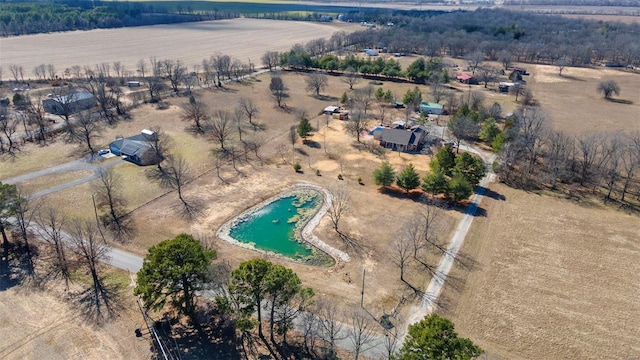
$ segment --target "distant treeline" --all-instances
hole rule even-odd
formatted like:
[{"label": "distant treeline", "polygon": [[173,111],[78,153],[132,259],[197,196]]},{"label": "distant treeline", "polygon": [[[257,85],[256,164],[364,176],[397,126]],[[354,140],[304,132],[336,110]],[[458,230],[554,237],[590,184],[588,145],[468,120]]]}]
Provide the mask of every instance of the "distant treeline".
[{"label": "distant treeline", "polygon": [[569,65],[577,66],[588,65],[601,62],[614,62],[624,65],[640,65],[640,23],[629,24],[565,18],[564,17],[503,10],[480,9],[472,12],[459,11],[443,13],[409,11],[350,13],[344,18],[356,21],[364,20],[382,25],[390,23],[394,25],[378,31],[368,29],[349,34],[346,42],[354,47],[384,48],[390,52],[401,52],[432,56],[442,56],[465,57],[478,52],[482,53],[486,60],[500,61],[504,57],[510,57],[513,61],[550,64],[563,57],[569,58]]},{"label": "distant treeline", "polygon": [[136,2],[66,1],[54,3],[22,2],[0,3],[0,35],[4,37],[29,34],[76,30],[86,30],[100,28],[112,28],[199,21],[239,17],[239,13],[235,12],[210,10],[194,13],[190,12],[186,5],[184,8],[171,8],[162,6],[158,4],[149,4]]},{"label": "distant treeline", "polygon": [[640,7],[640,0],[505,0],[503,5],[538,5],[561,6],[611,6],[634,7]]}]

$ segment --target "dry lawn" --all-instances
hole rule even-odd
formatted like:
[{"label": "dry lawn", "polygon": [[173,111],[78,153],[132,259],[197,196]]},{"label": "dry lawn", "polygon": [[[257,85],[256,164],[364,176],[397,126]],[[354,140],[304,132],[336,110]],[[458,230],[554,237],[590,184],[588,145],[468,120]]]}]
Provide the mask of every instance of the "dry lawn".
[{"label": "dry lawn", "polygon": [[148,337],[138,338],[134,337],[134,329],[144,327],[143,319],[132,296],[128,295],[122,304],[123,308],[115,320],[99,327],[88,322],[75,310],[70,302],[62,300],[65,295],[62,291],[51,290],[47,291],[38,291],[21,288],[11,288],[0,293],[0,333],[0,358],[8,360],[17,359],[148,359],[150,343]]},{"label": "dry lawn", "polygon": [[268,51],[288,51],[295,43],[305,43],[316,38],[329,38],[335,31],[359,29],[359,25],[344,23],[322,23],[264,20],[242,18],[238,19],[114,29],[106,29],[20,36],[2,39],[2,64],[20,64],[25,70],[25,77],[33,77],[32,70],[41,63],[53,64],[60,74],[66,68],[76,65],[92,67],[99,63],[119,61],[135,76],[138,61],[144,58],[147,62],[150,55],[161,59],[169,59],[182,60],[191,70],[193,65],[200,65],[203,59],[218,53],[229,55],[246,63],[250,61],[258,67],[262,66],[260,57]]},{"label": "dry lawn", "polygon": [[486,197],[481,206],[486,210],[486,217],[476,217],[463,251],[476,261],[473,269],[456,268],[453,275],[459,279],[448,286],[442,299],[442,313],[454,321],[458,331],[484,348],[492,359],[632,359],[640,353],[637,340],[640,336],[640,310],[638,284],[640,280],[640,247],[639,218],[610,209],[589,207],[563,199],[516,190],[495,183],[490,189],[505,197],[504,201]]}]

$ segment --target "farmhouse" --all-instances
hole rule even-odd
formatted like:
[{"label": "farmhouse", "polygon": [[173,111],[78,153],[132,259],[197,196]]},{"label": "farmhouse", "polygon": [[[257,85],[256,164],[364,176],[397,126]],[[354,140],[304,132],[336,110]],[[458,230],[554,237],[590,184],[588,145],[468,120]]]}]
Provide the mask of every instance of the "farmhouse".
[{"label": "farmhouse", "polygon": [[96,105],[96,99],[92,94],[85,92],[78,92],[65,95],[57,96],[46,99],[42,102],[44,110],[49,113],[57,115],[68,115],[83,110],[90,109]]},{"label": "farmhouse", "polygon": [[126,160],[141,166],[152,165],[159,163],[161,160],[155,151],[152,144],[157,138],[157,134],[149,130],[145,129],[140,132],[142,133],[130,137],[117,139],[109,144],[109,149],[114,155],[121,156]]},{"label": "farmhouse", "polygon": [[413,126],[410,130],[386,128],[383,128],[379,133],[379,137],[380,145],[398,151],[418,151],[426,139],[429,130],[422,126]]},{"label": "farmhouse", "polygon": [[429,114],[440,115],[444,113],[444,107],[442,104],[426,102],[422,102],[420,105],[419,110],[420,113],[425,113]]}]

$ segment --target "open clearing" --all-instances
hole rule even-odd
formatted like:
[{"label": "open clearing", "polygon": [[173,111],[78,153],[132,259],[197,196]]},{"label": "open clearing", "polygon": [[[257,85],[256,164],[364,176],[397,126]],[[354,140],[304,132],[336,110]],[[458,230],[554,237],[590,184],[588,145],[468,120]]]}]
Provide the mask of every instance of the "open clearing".
[{"label": "open clearing", "polygon": [[[0,358],[8,360],[21,359],[144,359],[149,357],[149,337],[138,338],[134,337],[134,329],[144,327],[142,316],[136,307],[135,298],[129,294],[124,297],[121,314],[117,319],[102,326],[95,326],[85,320],[69,302],[61,300],[65,295],[63,291],[54,289],[45,291],[36,291],[17,287],[1,291],[0,296]],[[121,272],[120,277],[128,277]],[[130,288],[124,291],[131,292]]]},{"label": "open clearing", "polygon": [[491,189],[496,193],[504,196],[506,200],[486,197],[482,205],[488,216],[476,218],[465,243],[464,252],[475,259],[476,263],[471,271],[456,269],[453,274],[460,279],[446,288],[442,301],[443,314],[453,320],[461,334],[471,338],[486,350],[490,359],[632,359],[640,353],[640,316],[639,290],[640,276],[640,220],[635,216],[604,208],[591,208],[563,199],[516,190],[500,184],[492,184]]},{"label": "open clearing", "polygon": [[[359,24],[337,23],[323,23],[265,20],[240,18],[235,19],[114,29],[105,29],[46,34],[28,35],[18,37],[2,38],[0,45],[3,65],[16,64],[23,66],[26,77],[33,77],[32,70],[41,63],[53,64],[60,74],[66,68],[76,65],[92,67],[99,63],[119,61],[136,76],[137,63],[141,58],[147,61],[151,55],[161,59],[182,60],[191,70],[194,65],[200,65],[203,59],[218,53],[228,55],[246,63],[250,61],[257,67],[262,66],[260,59],[267,51],[288,51],[295,43],[304,43],[317,38],[329,38],[334,32],[342,30],[360,29]],[[6,70],[5,77],[9,76]]]}]

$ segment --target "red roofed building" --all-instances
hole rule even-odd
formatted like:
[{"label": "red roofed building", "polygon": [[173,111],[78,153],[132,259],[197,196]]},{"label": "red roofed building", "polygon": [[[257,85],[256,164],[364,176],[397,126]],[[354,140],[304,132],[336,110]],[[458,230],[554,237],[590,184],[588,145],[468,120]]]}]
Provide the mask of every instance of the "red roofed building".
[{"label": "red roofed building", "polygon": [[460,73],[456,75],[456,79],[461,83],[470,84],[476,83],[476,82],[473,76],[466,73]]}]

